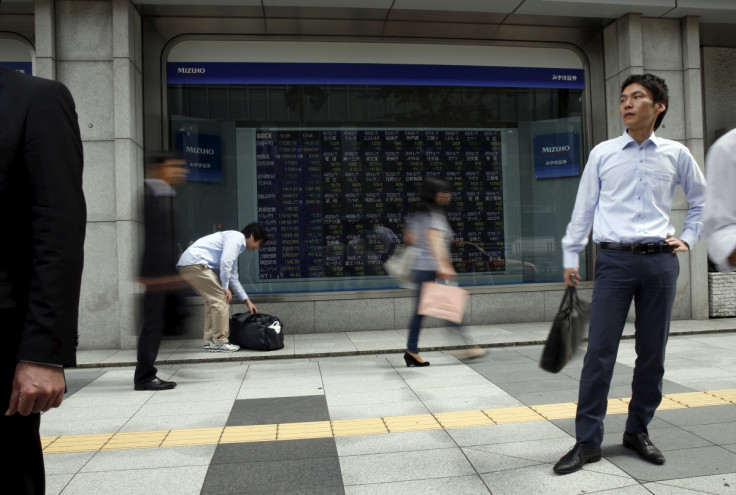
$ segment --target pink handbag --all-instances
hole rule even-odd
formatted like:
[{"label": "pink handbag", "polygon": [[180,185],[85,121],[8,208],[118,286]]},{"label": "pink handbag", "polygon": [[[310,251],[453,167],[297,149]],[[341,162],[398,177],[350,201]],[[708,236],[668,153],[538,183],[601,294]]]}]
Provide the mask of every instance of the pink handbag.
[{"label": "pink handbag", "polygon": [[431,316],[461,324],[469,295],[467,291],[455,285],[449,285],[438,282],[424,282],[422,285],[420,298],[418,306],[418,314],[426,316]]}]

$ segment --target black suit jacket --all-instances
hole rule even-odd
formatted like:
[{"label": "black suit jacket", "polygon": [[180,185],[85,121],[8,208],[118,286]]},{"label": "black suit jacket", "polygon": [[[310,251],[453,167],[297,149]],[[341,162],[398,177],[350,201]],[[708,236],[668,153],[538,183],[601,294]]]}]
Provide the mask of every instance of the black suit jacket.
[{"label": "black suit jacket", "polygon": [[144,247],[141,262],[141,277],[148,277],[164,276],[177,274],[176,265],[178,258],[175,248],[173,232],[173,194],[157,193],[149,183],[144,182],[144,212],[145,230]]},{"label": "black suit jacket", "polygon": [[0,233],[0,306],[5,314],[17,315],[16,323],[2,322],[3,345],[17,345],[16,359],[25,361],[70,366],[75,366],[79,300],[86,221],[86,206],[82,188],[83,150],[74,102],[67,88],[58,82],[26,75],[0,67]]}]

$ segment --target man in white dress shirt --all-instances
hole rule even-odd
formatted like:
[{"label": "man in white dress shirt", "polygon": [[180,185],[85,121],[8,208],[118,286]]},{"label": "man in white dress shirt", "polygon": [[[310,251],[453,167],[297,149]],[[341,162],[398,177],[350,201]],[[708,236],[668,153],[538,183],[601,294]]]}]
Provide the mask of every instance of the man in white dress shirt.
[{"label": "man in white dress shirt", "polygon": [[259,223],[253,222],[240,231],[222,231],[197,239],[182,255],[176,265],[180,274],[204,300],[205,306],[204,331],[205,349],[211,352],[233,352],[239,350],[239,346],[229,343],[229,312],[228,308],[234,293],[237,298],[245,303],[251,313],[257,313],[257,308],[250,300],[239,281],[238,266],[238,256],[245,250],[257,250],[268,238],[267,232]]},{"label": "man in white dress shirt", "polygon": [[704,228],[710,258],[721,272],[729,272],[736,271],[736,195],[734,191],[736,187],[736,128],[721,137],[710,148],[706,161],[706,173],[708,181],[704,219]]},{"label": "man in white dress shirt", "polygon": [[[571,220],[562,241],[564,278],[567,285],[574,286],[579,280],[579,253],[585,248],[592,227],[594,242],[598,245],[588,344],[581,375],[575,424],[577,444],[553,466],[556,473],[567,474],[579,470],[586,463],[600,460],[608,395],[619,343],[632,299],[636,309],[636,359],[623,444],[649,463],[664,464],[664,456],[650,440],[647,427],[661,401],[665,352],[679,271],[677,253],[689,251],[702,237],[702,213],[705,200],[705,179],[691,153],[680,143],[654,136],[668,108],[668,89],[663,79],[651,74],[629,76],[621,87],[620,110],[626,129],[622,136],[601,143],[592,150],[582,175]],[[682,187],[690,206],[678,239],[670,218],[674,191],[678,184]]]}]

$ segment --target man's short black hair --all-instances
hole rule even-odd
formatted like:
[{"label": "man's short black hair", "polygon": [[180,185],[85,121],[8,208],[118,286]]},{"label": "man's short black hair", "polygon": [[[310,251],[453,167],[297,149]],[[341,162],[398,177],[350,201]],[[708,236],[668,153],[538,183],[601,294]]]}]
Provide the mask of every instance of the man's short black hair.
[{"label": "man's short black hair", "polygon": [[253,235],[253,240],[257,241],[261,240],[263,244],[268,241],[268,234],[264,227],[260,223],[256,222],[252,222],[244,227],[240,232],[247,238]]},{"label": "man's short black hair", "polygon": [[630,75],[623,83],[621,87],[622,94],[626,87],[634,83],[638,83],[651,92],[654,103],[664,103],[665,107],[664,111],[658,115],[654,126],[654,130],[658,129],[669,107],[669,97],[668,88],[663,78],[650,73],[638,74]]}]

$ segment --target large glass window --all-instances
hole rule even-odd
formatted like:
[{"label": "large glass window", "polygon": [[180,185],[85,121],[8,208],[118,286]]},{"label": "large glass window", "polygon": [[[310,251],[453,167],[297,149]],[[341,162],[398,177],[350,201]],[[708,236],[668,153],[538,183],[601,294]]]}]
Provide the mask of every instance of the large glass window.
[{"label": "large glass window", "polygon": [[[206,77],[201,82],[175,75],[183,64],[169,64],[168,103],[171,144],[190,158],[190,180],[177,193],[177,236],[181,249],[200,236],[216,230],[237,229],[256,219],[266,226],[272,239],[240,271],[246,290],[264,293],[395,288],[397,283],[384,274],[382,264],[401,240],[405,217],[414,207],[424,175],[440,175],[454,187],[448,215],[455,234],[452,257],[462,286],[559,281],[561,277],[560,239],[569,220],[582,166],[582,71],[572,70],[529,75],[520,70],[512,73],[527,78],[517,83],[498,81],[508,74],[489,78],[490,70],[436,69],[429,76],[406,76],[417,67],[407,66],[382,73],[380,67],[364,67],[370,82],[316,80],[306,64],[258,66],[257,81],[234,77],[239,73],[253,73],[255,67],[216,67],[229,77],[214,79],[209,66],[188,64],[183,68]],[[324,72],[342,74],[340,64],[333,64]],[[282,75],[291,70],[296,76],[292,82]],[[356,64],[346,69],[356,80]]]}]

